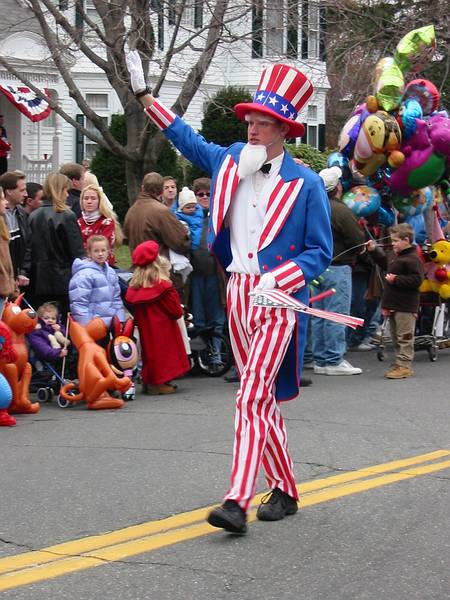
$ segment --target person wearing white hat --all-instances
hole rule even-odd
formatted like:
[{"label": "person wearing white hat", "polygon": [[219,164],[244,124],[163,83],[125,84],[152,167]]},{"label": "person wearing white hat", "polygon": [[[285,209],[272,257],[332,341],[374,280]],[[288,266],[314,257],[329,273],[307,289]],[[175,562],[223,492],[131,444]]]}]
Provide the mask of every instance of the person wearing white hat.
[{"label": "person wearing white hat", "polygon": [[283,147],[286,138],[303,136],[305,127],[296,119],[313,92],[312,84],[302,72],[288,65],[274,64],[264,69],[252,102],[236,104],[236,117],[247,122],[248,144],[236,143],[227,148],[207,142],[160,101],[154,98],[146,85],[139,53],[133,50],[125,55],[132,89],[152,120],[184,155],[212,176],[208,241],[208,249],[214,253],[229,276],[227,292],[229,330],[240,381],[236,402],[235,434],[231,480],[222,505],[212,510],[207,519],[211,525],[236,533],[246,533],[247,509],[255,492],[258,472],[262,465],[271,491],[258,508],[257,518],[263,521],[280,519],[297,512],[298,492],[286,439],[286,432],[278,401],[294,398],[298,395],[307,321],[307,316],[285,308],[273,309],[253,306],[250,294],[254,291],[277,288],[308,304],[308,284],[327,268],[332,252],[329,203],[321,180],[313,171],[295,162]]},{"label": "person wearing white hat", "polygon": [[[341,201],[343,192],[341,181],[342,171],[338,166],[322,169],[319,174],[323,181],[329,198],[331,210],[331,224],[333,237],[334,257],[330,266],[321,276],[318,293],[333,288],[337,291],[332,295],[317,302],[314,306],[324,310],[346,314],[350,314],[352,291],[352,265],[355,261],[355,257],[364,247],[364,235],[353,212]],[[344,357],[347,350],[345,326],[321,319],[313,318],[312,323],[312,348],[314,360],[314,373],[333,376],[342,375],[356,375],[363,372],[360,368],[352,366]]]}]

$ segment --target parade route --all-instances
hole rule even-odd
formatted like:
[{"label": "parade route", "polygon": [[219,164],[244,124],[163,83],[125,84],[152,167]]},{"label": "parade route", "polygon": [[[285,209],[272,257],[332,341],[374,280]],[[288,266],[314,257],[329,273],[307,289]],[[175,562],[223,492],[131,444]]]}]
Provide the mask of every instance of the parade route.
[{"label": "parade route", "polygon": [[[121,560],[195,538],[219,532],[204,522],[207,514],[212,507],[206,507],[157,521],[152,521],[105,534],[72,541],[0,560],[0,591],[82,570],[104,565],[105,562]],[[300,507],[304,508],[352,494],[358,493],[423,475],[450,468],[450,460],[438,460],[450,456],[450,450],[439,450],[430,453],[374,466],[324,479],[307,482],[297,486],[301,498]],[[255,497],[252,506],[258,506],[264,493]],[[249,522],[256,521],[255,509],[249,514]]]},{"label": "parade route", "polygon": [[228,481],[232,447],[234,398],[237,386],[218,379],[191,377],[179,381],[179,392],[169,398],[141,396],[118,411],[92,412],[83,405],[63,410],[54,403],[44,404],[37,415],[19,416],[17,427],[1,431],[0,450],[2,457],[0,544],[0,596],[8,600],[222,600],[299,600],[447,600],[450,583],[448,564],[450,516],[448,502],[450,471],[448,372],[450,350],[443,350],[434,364],[424,352],[417,355],[414,378],[392,383],[381,376],[387,365],[378,362],[374,353],[351,354],[351,361],[364,369],[357,377],[329,377],[312,374],[313,385],[303,390],[298,400],[282,405],[301,498],[299,513],[278,523],[256,522],[255,509],[266,490],[265,479],[260,476],[246,536],[234,536],[212,528],[204,520],[209,509],[220,502]]}]

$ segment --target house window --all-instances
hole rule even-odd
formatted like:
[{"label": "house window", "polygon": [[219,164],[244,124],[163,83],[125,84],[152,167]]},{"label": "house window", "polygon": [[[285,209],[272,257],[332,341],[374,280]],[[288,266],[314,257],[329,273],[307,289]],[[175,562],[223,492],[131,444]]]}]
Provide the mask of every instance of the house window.
[{"label": "house window", "polygon": [[315,105],[308,105],[307,114],[307,118],[308,122],[312,121],[316,122],[317,120],[317,106]]},{"label": "house window", "polygon": [[309,23],[308,32],[308,58],[313,59],[318,59],[320,54],[320,16],[319,3],[317,2],[310,1],[309,4],[308,25]]},{"label": "house window", "polygon": [[307,128],[307,143],[311,146],[315,148],[318,148],[318,129],[317,125],[308,125]]},{"label": "house window", "polygon": [[[77,128],[76,133],[76,162],[81,163],[83,159],[92,159],[99,147],[100,146],[85,136]],[[97,133],[98,131],[91,121],[86,119],[85,114],[78,114],[76,117],[76,121],[83,126],[90,132]],[[102,117],[101,118],[107,126],[108,123],[108,117]]]},{"label": "house window", "polygon": [[[92,22],[93,26],[97,26],[102,32],[104,30],[103,23],[101,18],[96,9],[94,3],[93,5],[93,0],[85,0],[85,10],[87,19],[89,19],[89,22]],[[98,35],[94,32],[91,33],[94,36]],[[89,24],[88,27],[89,29]]]},{"label": "house window", "polygon": [[[168,19],[169,25],[175,25],[177,18],[181,12],[181,25],[188,28],[199,28],[203,27],[203,0],[168,0]],[[156,0],[152,0],[153,3]]]},{"label": "house window", "polygon": [[288,0],[287,11],[287,42],[286,55],[290,58],[298,59],[298,30],[299,26],[298,11],[298,0]]},{"label": "house window", "polygon": [[[52,110],[49,116],[44,120],[42,122],[44,128],[49,128],[54,129],[55,125],[55,114],[56,114],[54,110]],[[51,99],[56,102],[57,102],[58,98],[58,94],[57,94],[56,90],[51,89],[47,89],[48,94]]]},{"label": "house window", "polygon": [[[88,138],[85,136],[84,154],[83,158],[92,159],[96,152],[99,148],[98,144],[97,144]],[[93,133],[98,133],[97,128],[93,124],[93,123],[88,120],[86,122],[86,129]],[[100,117],[105,124],[108,125],[108,117]]]},{"label": "house window", "polygon": [[100,109],[107,110],[109,105],[109,101],[108,94],[104,93],[86,93],[86,101],[88,105],[89,105],[91,109],[96,110]]},{"label": "house window", "polygon": [[197,28],[202,28],[203,26],[203,0],[194,0],[194,27]]},{"label": "house window", "polygon": [[280,10],[280,4],[279,0],[266,0],[266,10],[265,14],[266,18],[266,49],[265,56],[278,56],[283,54],[283,40],[285,32],[284,29],[284,17],[283,10]]},{"label": "house window", "polygon": [[271,57],[278,57],[285,56],[292,59],[298,59],[299,33],[300,26],[299,15],[299,0],[265,0],[253,0],[252,5],[252,58]]},{"label": "house window", "polygon": [[262,0],[253,0],[252,5],[252,58],[261,58],[263,55],[263,7]]},{"label": "house window", "polygon": [[164,50],[164,10],[162,5],[161,0],[151,0],[151,6],[153,10],[157,15],[158,24],[157,41],[159,50]]}]

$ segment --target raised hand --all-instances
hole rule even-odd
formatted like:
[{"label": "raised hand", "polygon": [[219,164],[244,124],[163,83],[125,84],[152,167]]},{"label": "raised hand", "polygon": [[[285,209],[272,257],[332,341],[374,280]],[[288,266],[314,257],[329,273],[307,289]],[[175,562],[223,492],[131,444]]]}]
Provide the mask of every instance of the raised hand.
[{"label": "raised hand", "polygon": [[132,89],[134,94],[138,94],[146,90],[147,86],[143,70],[142,63],[138,50],[132,50],[125,52],[125,59],[126,63],[130,76],[130,81]]}]

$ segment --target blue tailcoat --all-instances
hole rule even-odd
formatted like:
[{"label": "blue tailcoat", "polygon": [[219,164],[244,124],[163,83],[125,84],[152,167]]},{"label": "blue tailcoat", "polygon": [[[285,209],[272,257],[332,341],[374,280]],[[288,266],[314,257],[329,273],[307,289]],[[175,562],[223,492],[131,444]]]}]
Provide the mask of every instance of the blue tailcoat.
[{"label": "blue tailcoat", "polygon": [[[286,151],[269,203],[258,250],[258,260],[261,273],[273,272],[280,288],[307,305],[309,296],[308,284],[326,270],[331,260],[333,246],[330,222],[329,202],[321,178],[310,169],[296,164]],[[169,126],[164,129],[165,134],[185,157],[210,174],[212,179],[210,217],[208,233],[208,247],[217,257],[225,270],[231,262],[230,233],[225,224],[225,217],[239,182],[237,167],[244,143],[237,143],[227,148],[209,142],[176,116]],[[276,400],[287,400],[297,396],[306,335],[307,318],[305,314],[297,313],[297,325],[276,380]],[[298,276],[294,284],[285,282],[282,272],[288,267],[295,269]]]}]

